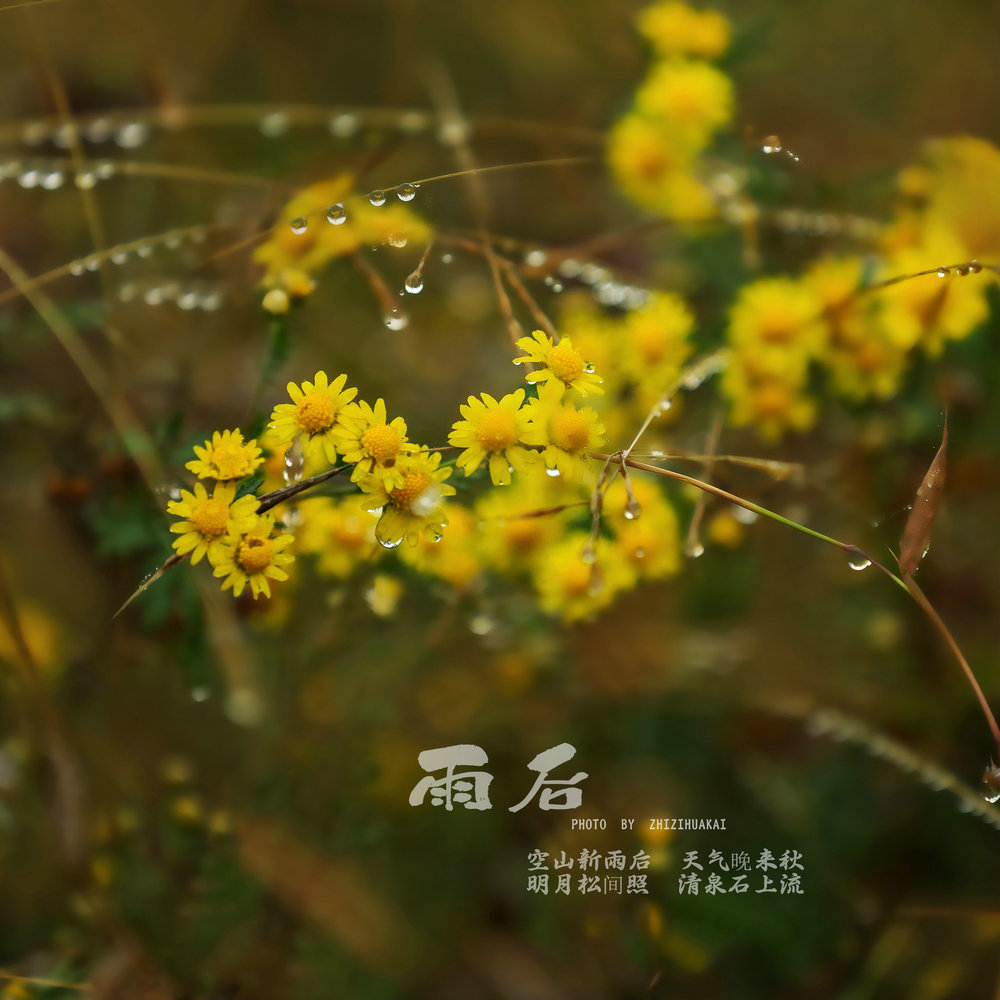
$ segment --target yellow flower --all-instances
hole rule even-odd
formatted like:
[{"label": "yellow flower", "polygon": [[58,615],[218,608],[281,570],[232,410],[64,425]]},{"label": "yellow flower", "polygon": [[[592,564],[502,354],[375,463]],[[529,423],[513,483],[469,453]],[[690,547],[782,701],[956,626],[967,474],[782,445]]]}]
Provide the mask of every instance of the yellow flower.
[{"label": "yellow flower", "polygon": [[296,532],[297,546],[302,553],[315,554],[318,558],[318,567],[321,573],[340,579],[349,577],[358,566],[373,561],[381,551],[375,539],[375,519],[369,513],[359,510],[356,497],[343,498],[315,497],[299,506],[301,522]]},{"label": "yellow flower", "polygon": [[550,380],[557,380],[564,386],[574,390],[584,397],[589,393],[603,394],[600,377],[594,374],[593,366],[588,364],[574,347],[569,337],[562,337],[557,344],[541,330],[535,330],[530,337],[520,338],[515,345],[528,356],[513,359],[514,364],[532,363],[543,365],[542,369],[525,374],[525,380],[529,383],[540,383]]},{"label": "yellow flower", "polygon": [[467,509],[456,504],[442,505],[442,512],[447,518],[448,530],[437,543],[424,536],[419,537],[415,546],[408,546],[400,551],[400,559],[423,573],[444,580],[453,587],[464,590],[474,581],[478,574],[481,566],[477,550],[478,535],[475,521]]},{"label": "yellow flower", "polygon": [[799,431],[805,430],[815,421],[816,403],[804,395],[807,366],[806,360],[801,358],[797,369],[775,374],[766,370],[756,370],[751,361],[734,357],[723,374],[721,385],[723,394],[731,401],[730,422],[735,427],[753,425],[765,439],[776,439],[789,429]]},{"label": "yellow flower", "polygon": [[728,341],[735,353],[751,356],[756,370],[778,376],[790,370],[799,371],[803,358],[815,357],[824,346],[824,331],[821,319],[822,304],[813,291],[803,282],[785,278],[766,278],[744,285],[729,313]]},{"label": "yellow flower", "polygon": [[318,371],[314,383],[305,381],[299,386],[292,382],[288,383],[287,390],[293,402],[277,405],[273,410],[270,426],[275,444],[291,443],[297,436],[302,435],[304,454],[307,460],[322,453],[331,465],[337,461],[337,440],[340,429],[340,418],[342,411],[358,392],[355,388],[345,389],[347,375],[341,375],[331,384],[325,372]]},{"label": "yellow flower", "polygon": [[732,84],[727,76],[711,65],[698,61],[667,61],[655,66],[636,96],[636,106],[639,111],[660,122],[673,133],[672,138],[688,140],[700,146],[706,144],[713,133],[730,121],[733,109]]},{"label": "yellow flower", "polygon": [[441,508],[444,497],[456,494],[455,488],[444,482],[451,474],[452,468],[440,468],[441,452],[418,451],[401,455],[396,464],[403,476],[402,486],[387,487],[377,476],[361,483],[367,494],[362,501],[363,510],[383,511],[376,526],[376,537],[384,547],[395,547],[405,540],[414,546],[422,533],[432,539],[441,537],[441,530],[448,522]]},{"label": "yellow flower", "polygon": [[590,406],[580,409],[562,401],[562,385],[557,381],[550,381],[539,386],[538,398],[530,401],[525,408],[530,421],[531,442],[543,448],[542,455],[547,467],[556,470],[569,481],[577,480],[582,472],[587,452],[599,448],[603,444],[604,426],[598,420],[596,412]]},{"label": "yellow flower", "polygon": [[259,503],[256,497],[247,495],[235,500],[236,483],[217,483],[210,498],[201,482],[195,484],[193,493],[181,489],[181,499],[168,504],[168,512],[184,519],[170,526],[171,531],[180,535],[173,543],[173,547],[181,556],[190,554],[192,564],[197,564],[206,553],[213,565],[228,533],[246,531],[253,523]]},{"label": "yellow flower", "polygon": [[186,463],[185,467],[200,478],[213,478],[219,480],[240,479],[253,473],[263,462],[262,453],[255,440],[244,443],[242,433],[237,429],[233,431],[214,432],[211,440],[205,442],[204,446],[193,446],[197,460]]},{"label": "yellow flower", "polygon": [[470,396],[467,404],[459,406],[463,419],[454,423],[448,439],[451,445],[464,449],[455,463],[470,477],[488,457],[491,480],[494,485],[510,485],[512,466],[521,474],[536,457],[523,445],[537,443],[529,432],[527,410],[522,407],[525,397],[524,389],[519,389],[498,401],[489,394],[483,393],[481,399]]},{"label": "yellow flower", "polygon": [[694,324],[693,315],[681,297],[672,293],[655,293],[644,306],[627,314],[624,323],[625,348],[622,354],[622,367],[637,383],[653,385],[661,394],[680,376],[683,365],[693,349],[688,339]]},{"label": "yellow flower", "polygon": [[609,136],[607,152],[610,169],[626,195],[642,207],[679,221],[698,221],[711,218],[716,214],[716,206],[707,186],[694,174],[695,158],[701,147],[701,142],[689,135],[681,136],[662,122],[634,112],[626,115],[613,126]]},{"label": "yellow flower", "polygon": [[[564,514],[557,508],[583,498],[578,490],[570,490],[563,479],[546,476],[540,463],[508,490],[487,492],[476,502],[475,511],[478,518],[483,554],[488,563],[506,573],[527,570],[540,553],[563,532]],[[551,514],[538,513],[555,508]]]},{"label": "yellow flower", "polygon": [[337,442],[343,461],[356,464],[351,477],[357,483],[363,476],[371,474],[381,478],[387,486],[402,485],[402,475],[396,467],[397,458],[405,452],[415,450],[417,446],[407,443],[407,426],[400,416],[388,422],[384,400],[379,397],[374,407],[363,401],[347,404],[340,417],[341,426],[337,435]]},{"label": "yellow flower", "polygon": [[677,573],[681,567],[679,526],[674,509],[654,484],[632,477],[631,484],[634,505],[629,505],[627,492],[621,478],[616,479],[605,495],[603,509],[614,535],[617,547],[635,573],[646,579],[662,579]]},{"label": "yellow flower", "polygon": [[288,579],[288,574],[282,567],[292,562],[295,557],[283,551],[293,542],[293,536],[289,534],[273,535],[274,519],[271,514],[257,515],[248,529],[228,534],[213,562],[215,577],[223,577],[222,590],[232,588],[234,596],[239,597],[249,582],[255,600],[262,594],[267,598],[271,596],[269,579],[283,581]]},{"label": "yellow flower", "polygon": [[636,579],[616,546],[599,538],[596,548],[592,549],[590,536],[582,532],[574,532],[545,552],[536,564],[533,576],[540,606],[547,612],[560,615],[564,621],[570,622],[593,617],[598,611],[612,603],[617,594],[633,585]]},{"label": "yellow flower", "polygon": [[[366,200],[352,195],[354,177],[345,173],[309,186],[296,194],[284,208],[270,237],[256,249],[254,256],[255,261],[266,266],[264,287],[281,289],[294,298],[308,293],[312,286],[311,276],[332,259],[348,255],[366,245],[392,241],[426,241],[431,235],[430,227],[408,206],[398,203],[376,207]],[[335,224],[327,220],[327,211],[338,205],[343,206],[342,222]],[[294,232],[291,224],[298,219],[305,220],[306,229],[297,224]]]},{"label": "yellow flower", "polygon": [[730,22],[719,12],[712,10],[699,11],[677,0],[664,0],[641,10],[637,18],[637,25],[641,34],[649,40],[660,54],[669,57],[692,55],[711,59],[720,56],[729,46],[731,30]]}]

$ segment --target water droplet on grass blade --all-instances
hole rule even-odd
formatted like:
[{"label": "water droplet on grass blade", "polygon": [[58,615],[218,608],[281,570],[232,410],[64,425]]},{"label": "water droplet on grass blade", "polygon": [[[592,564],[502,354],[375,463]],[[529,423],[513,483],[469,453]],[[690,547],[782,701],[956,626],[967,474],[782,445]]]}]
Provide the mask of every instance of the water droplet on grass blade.
[{"label": "water droplet on grass blade", "polygon": [[386,203],[387,197],[385,191],[378,189],[371,191],[368,195],[368,199],[371,204],[376,207],[382,206]]},{"label": "water droplet on grass blade", "polygon": [[296,235],[300,235],[306,232],[308,228],[308,220],[304,217],[297,217],[291,221],[290,226],[291,231]]},{"label": "water droplet on grass blade", "polygon": [[326,214],[327,221],[332,225],[343,225],[347,220],[347,211],[343,204],[337,203],[329,207]]},{"label": "water droplet on grass blade", "polygon": [[405,279],[404,286],[406,292],[412,294],[418,294],[423,290],[424,282],[422,274],[418,271],[414,271]]},{"label": "water droplet on grass blade", "polygon": [[408,202],[413,200],[416,195],[417,187],[411,183],[403,183],[396,188],[396,193],[399,200],[403,202]]},{"label": "water droplet on grass blade", "polygon": [[398,331],[403,329],[409,324],[409,316],[398,307],[394,307],[384,318],[384,323],[387,328],[394,331]]},{"label": "water droplet on grass blade", "polygon": [[850,569],[857,571],[863,571],[872,565],[871,560],[860,553],[854,553],[849,556],[848,564]]}]

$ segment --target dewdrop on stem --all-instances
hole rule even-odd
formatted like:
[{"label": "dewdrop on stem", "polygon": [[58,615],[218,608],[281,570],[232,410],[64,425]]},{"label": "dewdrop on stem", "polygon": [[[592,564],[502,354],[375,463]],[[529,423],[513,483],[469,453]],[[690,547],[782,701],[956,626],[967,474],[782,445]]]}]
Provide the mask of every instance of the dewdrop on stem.
[{"label": "dewdrop on stem", "polygon": [[291,221],[290,226],[292,233],[299,235],[304,234],[308,228],[308,220],[304,217],[297,217]]},{"label": "dewdrop on stem", "polygon": [[408,182],[402,184],[397,187],[396,192],[397,198],[403,202],[407,202],[411,201],[416,197],[417,185]]},{"label": "dewdrop on stem", "polygon": [[398,331],[403,329],[409,324],[409,317],[400,307],[395,306],[383,317],[384,324],[389,330]]},{"label": "dewdrop on stem", "polygon": [[340,203],[329,206],[326,214],[326,218],[329,224],[337,226],[344,224],[347,220],[347,212],[345,206]]},{"label": "dewdrop on stem", "polygon": [[405,279],[404,286],[405,291],[410,294],[418,294],[423,290],[424,282],[422,274],[419,269],[414,271]]}]

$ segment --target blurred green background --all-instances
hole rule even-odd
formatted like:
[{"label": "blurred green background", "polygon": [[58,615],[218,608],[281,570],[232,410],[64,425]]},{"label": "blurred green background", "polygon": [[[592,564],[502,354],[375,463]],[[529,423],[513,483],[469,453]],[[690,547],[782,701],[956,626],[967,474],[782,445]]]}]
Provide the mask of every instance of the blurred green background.
[{"label": "blurred green background", "polygon": [[[350,372],[366,398],[385,395],[421,440],[442,442],[460,400],[510,377],[502,317],[481,260],[430,261],[406,331],[387,331],[369,285],[347,262],[331,265],[317,291],[291,319],[288,356],[276,358],[249,251],[228,251],[270,221],[291,188],[346,170],[360,172],[359,191],[457,169],[453,149],[369,111],[458,105],[471,119],[473,154],[480,165],[597,153],[595,165],[495,175],[486,185],[493,229],[530,247],[604,241],[596,258],[638,283],[683,285],[715,324],[740,280],[731,232],[680,253],[676,234],[652,227],[614,191],[599,162],[603,132],[625,109],[648,61],[629,4],[418,2],[143,4],[70,0],[0,11],[1,248],[32,276],[91,254],[95,221],[105,246],[204,223],[215,227],[207,241],[44,285],[63,318],[110,372],[113,405],[128,404],[137,424],[122,436],[49,327],[21,295],[0,304],[0,661],[0,970],[90,986],[101,997],[623,998],[628,997],[993,997],[1000,973],[996,830],[929,785],[942,767],[973,787],[989,753],[988,733],[958,669],[916,607],[873,571],[852,574],[840,555],[772,524],[755,524],[739,550],[710,548],[673,582],[628,594],[592,623],[569,627],[539,617],[526,593],[494,584],[459,595],[410,573],[395,617],[375,618],[364,599],[365,583],[301,586],[266,612],[219,593],[204,567],[176,569],[113,620],[129,592],[170,553],[163,508],[191,447],[219,427],[246,426],[316,368]],[[759,137],[776,132],[802,161],[770,167],[785,202],[887,216],[892,177],[933,136],[966,132],[997,141],[1000,28],[992,3],[823,2],[726,4],[737,38],[727,65],[739,95],[734,159],[749,164]],[[1000,368],[993,324],[912,375],[898,399],[860,409],[829,404],[816,431],[774,446],[727,431],[722,450],[804,462],[802,483],[726,472],[724,486],[883,556],[898,543],[908,504],[939,442],[942,401],[950,400],[951,462],[947,497],[921,581],[992,696],[997,695],[1000,537],[996,529]],[[213,168],[280,184],[122,175],[94,187],[92,220],[79,190],[20,186],[22,171],[68,151],[24,142],[31,121],[57,115],[61,94],[76,115],[114,110],[120,126],[155,108],[176,124],[107,157],[179,168]],[[803,852],[804,896],[687,897],[676,890],[685,852]],[[552,897],[526,892],[529,851],[649,851],[650,895]],[[494,809],[481,813],[409,807],[420,749],[477,742],[490,754]],[[528,790],[527,761],[563,740],[576,746],[586,816],[607,818],[607,832],[570,832],[568,814],[506,810]],[[359,109],[364,128],[348,138],[296,123],[269,137],[241,107],[271,104]],[[427,187],[414,206],[437,226],[473,229],[468,187],[458,180]],[[642,820],[658,816],[725,817],[725,833],[641,834]],[[675,426],[676,444],[703,447],[711,400],[695,398]],[[142,290],[173,280],[219,309],[148,304]],[[420,252],[379,249],[371,258],[397,288]],[[814,254],[815,244],[792,236],[773,251],[780,262]],[[889,740],[910,748],[909,771],[881,759]],[[8,979],[7,997],[61,992]],[[15,620],[39,670],[25,673]],[[145,484],[129,448],[156,472]]]}]

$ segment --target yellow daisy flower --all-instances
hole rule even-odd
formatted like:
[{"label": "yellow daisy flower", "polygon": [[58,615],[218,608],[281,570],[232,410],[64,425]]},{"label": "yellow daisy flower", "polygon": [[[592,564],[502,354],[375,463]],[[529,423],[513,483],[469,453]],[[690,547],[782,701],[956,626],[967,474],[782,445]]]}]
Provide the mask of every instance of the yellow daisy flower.
[{"label": "yellow daisy flower", "polygon": [[196,564],[207,554],[213,563],[227,533],[247,530],[253,522],[259,502],[255,496],[247,495],[235,501],[236,483],[217,483],[210,498],[201,482],[195,484],[193,493],[181,489],[181,499],[168,504],[168,512],[184,519],[170,526],[171,531],[180,535],[173,543],[173,547],[181,556],[190,554],[192,564]]},{"label": "yellow daisy flower", "polygon": [[455,504],[443,505],[442,512],[447,515],[448,530],[439,542],[434,543],[425,536],[419,538],[416,545],[400,550],[400,559],[424,574],[444,580],[453,587],[464,590],[469,587],[479,574],[481,565],[477,548],[479,537],[475,520],[466,508]]},{"label": "yellow daisy flower", "polygon": [[253,473],[263,462],[262,453],[255,440],[244,443],[241,431],[237,429],[214,432],[211,440],[205,442],[204,446],[194,446],[194,451],[198,459],[187,463],[185,467],[200,478],[213,478],[217,480],[227,480],[240,479]]},{"label": "yellow daisy flower", "polygon": [[519,389],[498,401],[489,394],[483,393],[481,399],[470,396],[467,404],[459,406],[463,419],[455,423],[448,439],[451,445],[465,449],[458,457],[456,465],[465,470],[466,477],[472,475],[488,456],[491,479],[494,485],[503,486],[510,485],[512,467],[522,473],[536,457],[523,446],[537,442],[529,431],[526,410],[522,407],[525,397],[524,389]]},{"label": "yellow daisy flower", "polygon": [[340,429],[340,413],[358,392],[355,388],[344,389],[347,376],[342,374],[330,384],[326,372],[320,371],[315,374],[315,383],[304,381],[300,387],[293,382],[288,383],[287,390],[293,402],[277,405],[273,411],[270,424],[275,444],[291,443],[297,436],[302,435],[304,456],[308,459],[323,453],[330,464],[337,462],[337,440]]},{"label": "yellow daisy flower", "polygon": [[570,482],[580,478],[587,452],[599,448],[603,444],[605,427],[599,422],[596,412],[590,406],[579,409],[561,399],[563,387],[558,381],[550,381],[540,386],[537,399],[531,400],[525,408],[531,424],[531,442],[543,447],[542,456],[548,469],[555,469]]},{"label": "yellow daisy flower", "polygon": [[665,61],[656,66],[636,95],[636,106],[640,112],[660,121],[680,139],[686,139],[699,145],[706,144],[714,132],[729,122],[733,111],[732,84],[728,77],[713,66],[700,61]]},{"label": "yellow daisy flower", "polygon": [[341,426],[337,435],[337,444],[343,461],[356,464],[351,477],[357,483],[363,476],[371,474],[381,478],[387,487],[402,485],[403,475],[395,468],[398,457],[405,452],[415,450],[417,446],[407,443],[407,426],[400,416],[388,423],[384,400],[379,397],[374,407],[362,400],[345,407],[340,418]]},{"label": "yellow daisy flower", "polygon": [[719,56],[728,48],[731,32],[731,24],[725,16],[714,10],[697,10],[677,0],[666,0],[651,5],[641,10],[637,18],[638,29],[653,45],[659,54],[670,57],[693,55],[711,59]]},{"label": "yellow daisy flower", "polygon": [[545,552],[544,557],[537,561],[534,571],[534,583],[542,609],[570,622],[593,617],[597,612],[611,604],[617,595],[635,584],[636,576],[629,568],[617,547],[601,538],[589,559],[586,553],[591,550],[591,539],[587,533],[574,532]]},{"label": "yellow daisy flower", "polygon": [[535,330],[530,337],[520,338],[515,345],[528,355],[513,359],[513,364],[534,363],[544,366],[541,370],[527,373],[524,380],[530,383],[540,383],[554,379],[566,387],[576,390],[583,397],[589,393],[604,394],[600,378],[594,374],[593,366],[589,365],[573,347],[569,337],[563,337],[557,344],[541,330]]},{"label": "yellow daisy flower", "polygon": [[318,559],[318,568],[322,574],[340,579],[348,578],[356,568],[375,559],[381,550],[375,539],[375,520],[369,513],[359,510],[355,496],[342,499],[316,497],[298,507],[301,521],[296,533],[297,545],[302,553],[315,554]]},{"label": "yellow daisy flower", "polygon": [[274,519],[272,515],[264,514],[255,516],[254,521],[247,530],[227,535],[214,560],[214,576],[223,577],[222,590],[232,589],[234,597],[239,597],[249,582],[254,599],[262,595],[271,598],[269,579],[281,581],[288,580],[288,573],[281,567],[292,562],[295,557],[283,551],[293,542],[293,536],[289,534],[273,535]]},{"label": "yellow daisy flower", "polygon": [[400,456],[396,464],[403,476],[403,483],[399,486],[387,487],[382,479],[374,475],[360,484],[367,494],[362,500],[363,510],[382,511],[376,529],[376,537],[384,547],[393,548],[405,540],[414,546],[422,534],[433,539],[440,537],[442,528],[448,523],[441,506],[444,497],[454,495],[455,488],[444,482],[452,473],[451,467],[440,468],[441,452],[417,451]]}]

